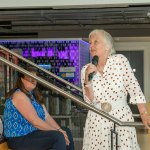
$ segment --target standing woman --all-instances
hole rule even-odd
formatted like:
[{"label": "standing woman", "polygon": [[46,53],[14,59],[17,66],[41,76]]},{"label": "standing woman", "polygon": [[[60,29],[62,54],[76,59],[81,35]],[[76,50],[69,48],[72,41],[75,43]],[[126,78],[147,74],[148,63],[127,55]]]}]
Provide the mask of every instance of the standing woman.
[{"label": "standing woman", "polygon": [[[132,122],[134,121],[132,113],[127,103],[127,93],[131,94],[130,95],[130,103],[138,104],[138,108],[141,115],[141,118],[145,126],[149,129],[150,119],[147,114],[146,107],[145,109],[144,103],[146,103],[145,98],[142,92],[138,82],[134,75],[134,74],[126,57],[120,54],[115,54],[115,48],[114,50],[113,40],[110,34],[103,30],[99,30],[97,29],[92,31],[89,35],[90,53],[92,57],[98,56],[98,63],[96,66],[91,63],[88,64],[83,67],[81,73],[81,79],[83,90],[84,100],[97,108],[107,112],[114,117],[122,121],[127,121]],[[110,131],[113,127],[113,123],[107,119],[89,110],[87,117],[84,131],[83,150],[111,150],[111,131]],[[137,140],[136,131],[134,127],[121,127],[117,126],[116,129],[118,133],[118,146],[119,150],[140,150]],[[94,72],[93,78],[89,81],[89,74]],[[114,149],[115,147],[115,141],[114,143]]]},{"label": "standing woman", "polygon": [[[59,150],[66,150],[70,142],[67,135],[65,131],[60,128],[60,127],[55,121],[48,113],[45,106],[44,105],[44,100],[38,89],[36,80],[26,75],[21,74],[18,78],[15,87],[7,94],[4,112],[4,135],[7,139],[8,144],[11,149],[16,150],[48,150],[52,149]],[[36,76],[37,74],[34,68],[28,68],[28,71],[32,73]]]}]

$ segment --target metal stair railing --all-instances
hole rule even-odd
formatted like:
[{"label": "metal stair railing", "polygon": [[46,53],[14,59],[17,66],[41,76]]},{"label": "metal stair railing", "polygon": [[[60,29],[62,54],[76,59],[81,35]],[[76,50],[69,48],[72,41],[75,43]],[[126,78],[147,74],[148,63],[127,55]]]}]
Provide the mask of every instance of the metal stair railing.
[{"label": "metal stair railing", "polygon": [[35,79],[40,83],[45,86],[59,93],[75,102],[76,102],[80,105],[81,105],[90,110],[98,114],[103,116],[104,117],[120,126],[139,126],[144,125],[140,122],[122,122],[114,117],[103,111],[98,109],[83,101],[83,99],[80,99],[74,96],[58,87],[54,85],[39,77],[33,75],[33,74],[26,70],[20,67],[5,59],[1,57],[0,56],[0,61],[1,61],[11,67],[22,73],[24,73],[24,74],[29,76]]},{"label": "metal stair railing", "polygon": [[[111,130],[111,149],[113,149],[113,134],[117,135],[116,136],[116,150],[118,149],[117,143],[118,141],[118,133],[116,131],[116,125],[123,126],[128,126],[133,127],[143,126],[143,123],[141,122],[123,122],[119,120],[105,112],[96,108],[93,106],[83,101],[84,100],[80,98],[75,96],[60,88],[53,84],[52,84],[41,78],[33,75],[33,74],[26,70],[7,60],[0,56],[0,61],[1,61],[11,67],[15,69],[20,72],[33,78],[43,85],[50,89],[55,91],[59,93],[70,100],[71,100],[84,107],[100,115],[113,122],[114,124],[114,129]],[[44,72],[48,72],[48,74],[52,75],[55,79],[55,77],[60,80],[64,83],[65,83],[70,86],[76,89],[76,90],[80,89],[80,91],[83,91],[79,88],[75,88],[77,87],[75,86],[70,83],[66,81],[64,82],[63,79],[59,79],[57,76],[47,71],[46,71],[37,65],[35,65],[35,64],[31,62],[29,64],[33,65],[33,66],[38,68],[39,69],[44,70]],[[21,59],[27,61],[25,62],[29,62],[29,61],[24,58],[22,59],[22,56],[18,55],[20,56],[17,58],[21,58]],[[0,47],[2,49],[8,50],[7,51],[7,52],[11,51],[1,46]],[[15,53],[16,58],[18,54]],[[15,52],[11,53],[12,54]]]}]

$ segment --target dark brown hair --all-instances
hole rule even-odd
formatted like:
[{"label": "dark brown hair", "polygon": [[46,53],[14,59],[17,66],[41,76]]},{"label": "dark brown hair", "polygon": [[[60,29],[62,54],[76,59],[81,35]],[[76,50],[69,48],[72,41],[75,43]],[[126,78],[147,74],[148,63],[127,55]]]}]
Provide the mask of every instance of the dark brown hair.
[{"label": "dark brown hair", "polygon": [[[17,89],[19,89],[24,93],[31,99],[32,99],[32,95],[26,90],[23,83],[22,82],[21,78],[23,78],[26,76],[22,73],[18,73],[18,77],[16,83],[14,85],[13,89],[12,89],[6,94],[5,98],[7,99],[11,97],[12,97],[12,96]],[[38,82],[37,84],[34,90],[33,89],[33,94],[35,98],[38,103],[43,104],[45,100],[44,99],[41,93],[38,88]],[[38,76],[37,71],[38,70],[34,69],[36,68],[30,67],[26,70],[30,72],[35,72]]]}]

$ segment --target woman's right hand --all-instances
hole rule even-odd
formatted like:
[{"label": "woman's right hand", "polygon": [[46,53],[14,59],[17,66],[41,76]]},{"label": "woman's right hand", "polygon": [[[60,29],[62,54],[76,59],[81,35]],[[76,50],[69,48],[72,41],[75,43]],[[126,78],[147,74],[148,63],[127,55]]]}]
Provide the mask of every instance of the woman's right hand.
[{"label": "woman's right hand", "polygon": [[66,145],[69,145],[70,143],[70,142],[67,135],[66,131],[65,131],[61,129],[59,131],[63,134],[66,142]]},{"label": "woman's right hand", "polygon": [[90,73],[94,73],[92,72],[96,73],[97,71],[97,70],[96,66],[91,63],[89,63],[85,71],[85,83],[89,82],[88,78]]}]

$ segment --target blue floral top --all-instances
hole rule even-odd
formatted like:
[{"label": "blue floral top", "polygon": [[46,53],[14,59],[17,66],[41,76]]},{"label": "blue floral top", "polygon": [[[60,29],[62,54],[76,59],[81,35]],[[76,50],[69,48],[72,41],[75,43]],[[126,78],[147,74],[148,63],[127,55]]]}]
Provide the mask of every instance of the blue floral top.
[{"label": "blue floral top", "polygon": [[[16,108],[13,104],[12,102],[12,98],[10,98],[6,100],[4,111],[4,135],[6,138],[9,137],[17,137],[25,135],[39,129],[36,129],[30,122],[26,120]],[[31,100],[30,100],[32,105],[35,109],[39,117],[43,120],[45,120],[45,113],[43,107],[37,102],[32,94],[33,99]]]}]

